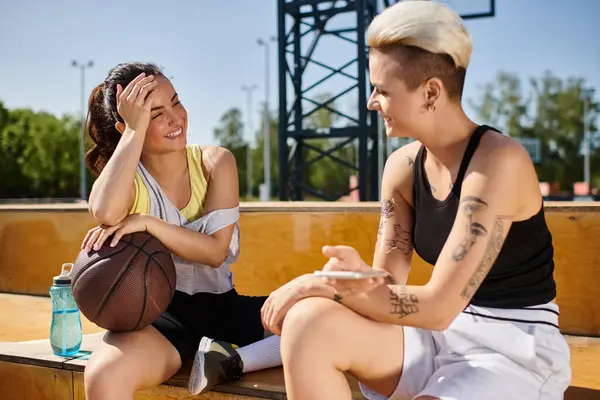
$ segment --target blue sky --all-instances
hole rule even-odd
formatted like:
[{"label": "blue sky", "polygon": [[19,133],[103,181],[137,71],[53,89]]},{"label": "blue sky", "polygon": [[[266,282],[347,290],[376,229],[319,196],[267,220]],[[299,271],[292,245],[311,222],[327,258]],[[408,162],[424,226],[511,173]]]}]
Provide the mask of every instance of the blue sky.
[{"label": "blue sky", "polygon": [[[110,68],[122,61],[151,61],[165,67],[189,113],[189,141],[204,144],[213,143],[212,132],[223,112],[235,105],[246,111],[246,97],[240,86],[255,83],[259,88],[254,93],[254,111],[264,99],[264,49],[256,43],[258,37],[266,38],[277,33],[277,0],[178,0],[169,2],[152,0],[55,1],[39,0],[4,0],[0,18],[0,99],[9,108],[28,107],[58,114],[79,112],[80,97],[79,72],[71,67],[71,60],[94,60],[95,66],[87,72],[86,97],[96,84],[102,81]],[[600,88],[600,0],[497,0],[496,18],[466,21],[474,40],[474,48],[465,90],[465,99],[477,99],[480,85],[492,80],[499,71],[517,72],[523,78],[539,76],[548,69],[560,77],[576,76],[585,78],[592,87]],[[336,66],[347,61],[352,48],[323,42],[323,47],[316,52]],[[270,100],[273,110],[278,105],[277,52],[273,43],[270,60]],[[485,9],[487,0],[446,0],[460,12]],[[344,85],[332,82],[330,87],[339,89]]]}]

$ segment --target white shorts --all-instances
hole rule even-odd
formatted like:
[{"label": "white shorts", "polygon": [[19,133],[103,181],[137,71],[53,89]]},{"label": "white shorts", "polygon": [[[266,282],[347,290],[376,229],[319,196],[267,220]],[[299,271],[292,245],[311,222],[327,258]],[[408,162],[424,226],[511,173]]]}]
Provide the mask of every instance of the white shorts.
[{"label": "white shorts", "polygon": [[[424,395],[446,400],[556,400],[564,398],[564,393],[571,381],[570,352],[567,342],[558,329],[558,306],[553,303],[522,309],[499,309],[468,306],[445,331],[432,331],[404,326],[404,360],[402,376],[396,390],[389,399],[398,400],[412,400]],[[382,400],[387,398],[361,385],[362,393],[370,400]]]}]

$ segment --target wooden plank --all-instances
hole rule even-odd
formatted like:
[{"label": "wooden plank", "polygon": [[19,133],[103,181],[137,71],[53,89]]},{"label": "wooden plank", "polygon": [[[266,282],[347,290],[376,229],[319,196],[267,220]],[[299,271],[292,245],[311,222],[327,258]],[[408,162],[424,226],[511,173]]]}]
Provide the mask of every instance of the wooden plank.
[{"label": "wooden plank", "polygon": [[52,352],[48,339],[44,339],[31,341],[13,342],[0,342],[0,360],[15,363],[41,366],[60,369],[83,370],[87,359],[96,346],[101,341],[104,334],[102,331],[98,333],[85,335],[79,353],[71,357],[63,357],[55,356]]},{"label": "wooden plank", "polygon": [[56,356],[52,353],[48,339],[28,342],[0,342],[0,361],[13,363],[52,368],[62,369],[65,361],[72,359],[72,357],[65,358]]},{"label": "wooden plank", "polygon": [[[0,364],[4,370],[16,371],[15,374],[24,371],[23,379],[34,379],[35,374],[41,374],[40,382],[53,369],[58,370],[71,371],[82,379],[88,353],[93,351],[104,336],[100,334],[86,335],[82,348],[82,355],[78,358],[64,360],[53,356],[45,341],[37,341],[21,343],[2,343],[0,347]],[[566,399],[586,399],[595,397],[585,397],[594,395],[600,398],[600,378],[597,373],[600,368],[600,338],[565,336],[571,350],[572,386],[567,393]],[[246,374],[243,379],[237,382],[219,386],[215,391],[224,395],[237,395],[233,399],[261,398],[282,400],[286,398],[283,372],[280,367]],[[141,392],[140,396],[156,395],[158,400],[166,396],[176,399],[189,397],[176,397],[184,394],[190,369],[183,369],[155,392],[149,391]],[[356,381],[347,375],[355,399],[363,399]],[[0,368],[0,377],[11,376],[12,372],[4,374]],[[33,367],[42,369],[31,369],[29,373],[25,367]],[[167,389],[168,385],[180,389]],[[155,397],[139,397],[143,399],[150,399]],[[223,400],[231,397],[222,397]]]},{"label": "wooden plank", "polygon": [[51,368],[35,365],[17,364],[9,362],[0,361],[0,386],[1,390],[0,397],[5,400],[71,400],[73,397],[73,384],[71,372],[59,369]]},{"label": "wooden plank", "polygon": [[[354,246],[366,262],[372,261],[379,217],[374,213],[355,213],[347,214],[325,213],[262,213],[244,215],[242,220],[241,253],[239,260],[232,267],[235,285],[241,293],[252,295],[266,295],[295,277],[321,268],[325,261],[320,248],[325,244],[346,244]],[[560,319],[561,328],[564,333],[582,335],[600,335],[600,247],[597,243],[600,239],[600,213],[551,212],[546,215],[555,246],[555,278],[558,290],[557,302],[561,310]],[[420,285],[427,283],[433,269],[415,253],[408,283]],[[266,232],[260,235],[248,235],[243,232],[260,232]],[[264,231],[263,225],[269,226],[269,231]]]},{"label": "wooden plank", "polygon": [[[285,385],[283,371],[282,367],[277,367],[245,374],[240,381],[218,386],[213,390],[218,392],[250,396],[255,396],[267,399],[282,400],[286,399]],[[181,369],[175,376],[165,382],[165,384],[182,387],[187,387],[188,378],[190,369],[189,365]],[[359,387],[358,383],[354,378],[347,374],[346,376],[353,394],[353,399],[360,400],[364,399]]]},{"label": "wooden plank", "polygon": [[564,400],[596,400],[600,399],[600,391],[592,389],[570,386],[565,393]]},{"label": "wooden plank", "polygon": [[[260,400],[260,397],[253,397],[234,395],[212,392],[205,395],[197,396],[190,395],[186,388],[165,385],[161,385],[156,387],[138,391],[135,396],[135,400],[190,400],[194,399],[201,400]],[[73,387],[74,391],[73,400],[85,400],[84,381],[83,373],[79,372],[73,372]]]},{"label": "wooden plank", "polygon": [[0,213],[0,292],[19,293],[26,293],[47,296],[53,277],[59,274],[63,263],[74,261],[79,253],[82,240],[89,229],[95,225],[90,217],[76,211],[66,212],[49,211],[51,212],[36,212]]},{"label": "wooden plank", "polygon": [[[266,399],[283,400],[286,398],[285,393],[285,388],[283,380],[282,368],[273,368],[246,374],[241,381],[219,386],[215,388],[215,392],[247,396],[253,396]],[[165,382],[168,385],[180,387],[187,387],[190,370],[190,365],[186,365],[174,376]]]},{"label": "wooden plank", "polygon": [[[265,295],[297,276],[320,268],[325,261],[321,253],[321,245],[342,243],[354,246],[367,261],[372,261],[379,217],[376,203],[277,203],[247,203],[241,217],[241,256],[233,266],[234,282],[241,293],[252,295]],[[555,275],[558,287],[558,303],[561,308],[560,324],[565,334],[600,335],[600,248],[597,244],[600,237],[600,202],[557,202],[546,204],[548,224],[554,238],[556,267]],[[61,212],[49,210],[42,212],[0,212],[0,291],[46,295],[53,275],[57,274],[62,262],[73,260],[78,253],[80,242],[86,231],[94,225],[91,217],[76,210]],[[47,326],[29,322],[28,313],[23,311],[23,318],[13,319],[7,326],[17,332],[33,332],[23,340],[47,337]],[[415,256],[410,278],[411,283],[424,284],[430,276],[431,267]],[[38,320],[49,324],[48,308]],[[11,337],[0,340],[16,340]]]},{"label": "wooden plank", "polygon": [[593,336],[600,336],[600,245],[600,213],[554,213],[547,216],[548,225],[553,237],[555,253],[555,279],[557,287],[557,302],[560,308],[559,324],[563,333],[567,334]]},{"label": "wooden plank", "polygon": [[[51,302],[49,297],[20,295],[4,293],[0,293],[0,315],[6,316],[3,321],[0,331],[0,342],[25,341],[48,338],[51,320]],[[82,328],[84,334],[99,332],[103,331],[103,329],[94,324],[81,315]]]},{"label": "wooden plank", "polygon": [[566,336],[571,353],[572,380],[571,385],[577,387],[593,389],[598,391],[598,399],[600,399],[600,338],[570,336]]}]

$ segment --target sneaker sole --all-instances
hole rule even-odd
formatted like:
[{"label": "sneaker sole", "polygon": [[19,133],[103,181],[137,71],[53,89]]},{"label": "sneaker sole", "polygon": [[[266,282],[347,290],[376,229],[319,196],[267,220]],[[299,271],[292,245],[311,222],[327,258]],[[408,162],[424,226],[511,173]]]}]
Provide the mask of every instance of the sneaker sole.
[{"label": "sneaker sole", "polygon": [[204,373],[204,366],[205,360],[203,354],[209,350],[212,340],[206,337],[203,337],[200,342],[198,349],[195,355],[188,383],[188,390],[191,394],[196,395],[200,394],[208,385],[208,380]]}]

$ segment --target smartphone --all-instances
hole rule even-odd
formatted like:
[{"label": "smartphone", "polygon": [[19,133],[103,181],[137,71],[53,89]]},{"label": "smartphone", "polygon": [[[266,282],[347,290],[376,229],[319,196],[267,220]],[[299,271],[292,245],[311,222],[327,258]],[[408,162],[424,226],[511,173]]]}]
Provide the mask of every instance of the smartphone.
[{"label": "smartphone", "polygon": [[377,270],[372,270],[368,271],[361,272],[355,271],[315,271],[314,274],[318,276],[323,277],[337,279],[364,279],[380,277],[387,277],[388,275],[387,271]]}]

